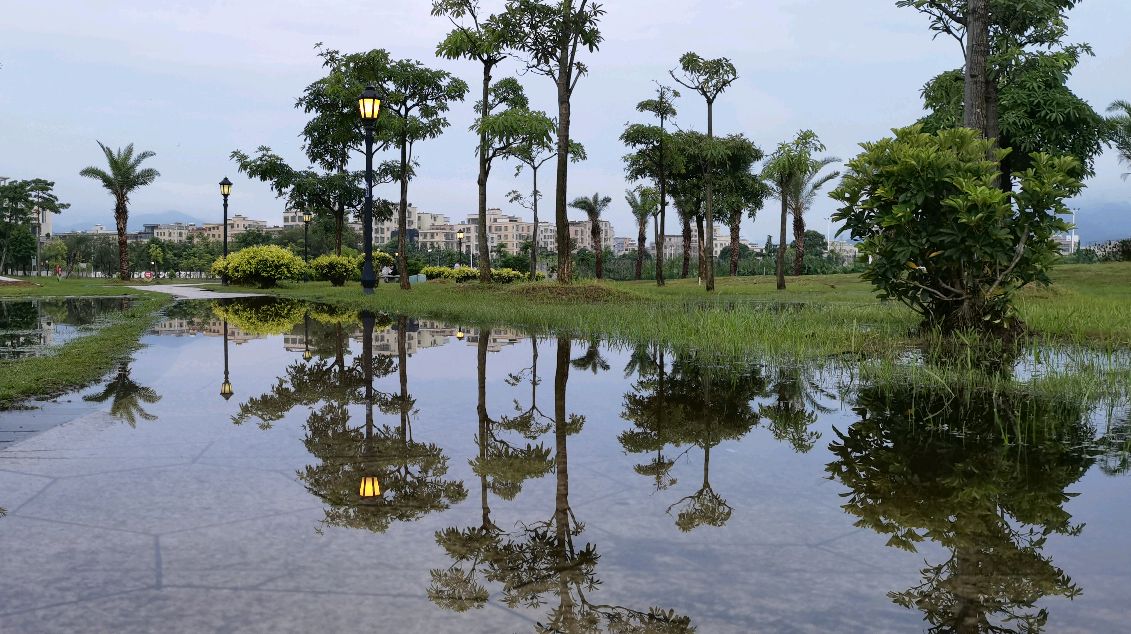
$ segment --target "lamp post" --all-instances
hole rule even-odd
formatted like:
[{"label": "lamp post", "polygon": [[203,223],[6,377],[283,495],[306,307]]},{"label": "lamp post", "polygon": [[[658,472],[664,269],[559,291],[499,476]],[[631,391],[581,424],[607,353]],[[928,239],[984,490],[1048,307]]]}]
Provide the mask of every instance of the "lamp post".
[{"label": "lamp post", "polygon": [[[366,416],[363,455],[368,457],[374,426],[373,407],[374,403],[372,382],[373,354],[372,349],[373,333],[376,319],[372,312],[364,311],[361,315],[363,327],[363,350],[362,355],[365,390]],[[374,475],[366,475],[361,478],[359,489],[359,495],[363,498],[372,498],[382,496],[378,477]]]},{"label": "lamp post", "polygon": [[309,347],[309,314],[307,311],[304,315],[304,350],[303,357],[304,361],[308,362],[312,359],[313,355]]},{"label": "lamp post", "polygon": [[230,400],[234,393],[233,387],[229,379],[228,333],[228,323],[225,319],[223,322],[223,338],[224,360],[224,380],[221,387],[220,395],[225,401]]},{"label": "lamp post", "polygon": [[362,268],[361,283],[365,293],[372,293],[377,284],[377,280],[372,260],[373,238],[372,233],[373,211],[373,136],[376,123],[379,117],[381,102],[374,87],[369,85],[358,98],[359,112],[365,129],[365,182],[366,186],[363,215],[364,258]]},{"label": "lamp post", "polygon": [[464,236],[464,231],[461,229],[457,231],[457,264],[462,265],[462,243]]},{"label": "lamp post", "polygon": [[[232,187],[232,183],[226,176],[220,183],[220,192],[223,199],[223,256],[226,262],[228,254],[228,201]],[[225,272],[222,276],[222,284],[228,285],[228,278]]]},{"label": "lamp post", "polygon": [[[304,233],[304,260],[307,265],[309,265],[309,242],[308,238],[309,232],[309,225],[313,218],[312,214],[308,211],[303,213]],[[304,274],[304,278],[309,279],[309,268]]]}]

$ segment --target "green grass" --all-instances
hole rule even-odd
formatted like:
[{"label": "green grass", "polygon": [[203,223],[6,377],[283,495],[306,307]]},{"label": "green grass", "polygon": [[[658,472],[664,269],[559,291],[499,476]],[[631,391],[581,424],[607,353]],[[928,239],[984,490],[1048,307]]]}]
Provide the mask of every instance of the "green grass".
[{"label": "green grass", "polygon": [[61,280],[52,276],[42,277],[20,277],[22,284],[0,284],[0,298],[13,297],[119,296],[124,295],[141,295],[145,292],[129,288],[129,286],[149,286],[190,282],[185,280],[164,280],[148,282],[141,280],[133,280],[126,282],[115,279],[93,278],[66,278]]},{"label": "green grass", "polygon": [[89,385],[107,374],[120,361],[137,348],[140,337],[156,321],[157,311],[172,302],[172,297],[146,294],[144,298],[134,301],[128,309],[111,317],[96,332],[65,344],[53,353],[46,356],[0,362],[0,409],[10,407],[24,399],[50,396]]}]

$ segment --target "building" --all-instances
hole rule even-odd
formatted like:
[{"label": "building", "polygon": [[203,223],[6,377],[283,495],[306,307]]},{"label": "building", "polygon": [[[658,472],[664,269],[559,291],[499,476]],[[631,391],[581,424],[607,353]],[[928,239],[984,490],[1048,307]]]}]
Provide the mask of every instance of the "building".
[{"label": "building", "polygon": [[[569,221],[569,236],[575,250],[587,250],[592,251],[596,250],[591,233],[591,222],[587,221]],[[614,250],[614,233],[611,223],[606,220],[598,220],[601,236],[601,243],[598,247],[604,250]]]},{"label": "building", "polygon": [[1080,237],[1075,234],[1058,234],[1052,238],[1058,245],[1061,255],[1072,255],[1078,251],[1080,243]]},{"label": "building", "polygon": [[[228,236],[229,240],[247,231],[252,230],[267,231],[268,227],[266,221],[251,219],[239,214],[228,217]],[[222,240],[224,223],[206,223],[196,231],[211,240]]]},{"label": "building", "polygon": [[637,248],[636,240],[634,238],[624,237],[613,237],[613,249],[614,255],[619,256],[629,252],[635,252]]},{"label": "building", "polygon": [[[664,241],[664,260],[683,259],[683,237],[681,233],[676,235],[666,235]],[[722,250],[730,246],[729,230],[716,224],[714,235],[714,256],[718,257]],[[698,261],[698,228],[692,223],[690,236],[691,244],[691,260]],[[647,248],[651,253],[655,254],[655,243]]]},{"label": "building", "polygon": [[858,247],[854,244],[846,241],[828,241],[828,251],[831,256],[837,257],[842,264],[848,264],[854,261],[859,255]]},{"label": "building", "polygon": [[177,223],[172,224],[161,224],[153,226],[152,237],[161,240],[171,242],[183,242],[198,229],[195,224]]}]

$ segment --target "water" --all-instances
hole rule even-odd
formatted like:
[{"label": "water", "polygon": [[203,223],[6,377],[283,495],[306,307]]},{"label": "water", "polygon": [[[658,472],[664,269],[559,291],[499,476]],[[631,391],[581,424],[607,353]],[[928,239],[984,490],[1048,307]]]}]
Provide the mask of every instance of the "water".
[{"label": "water", "polygon": [[0,359],[23,358],[42,355],[63,344],[95,331],[104,316],[127,309],[131,300],[127,298],[52,298],[48,299],[0,300]]},{"label": "water", "polygon": [[[839,370],[709,361],[652,346],[626,348],[556,336],[532,339],[517,330],[353,314],[299,303],[185,302],[143,341],[148,346],[101,384],[74,396],[95,410],[0,451],[0,632],[99,631],[385,631],[410,632],[647,631],[651,632],[848,631],[1121,631],[1131,611],[1127,409],[998,394],[992,402],[978,396],[863,386]],[[362,498],[358,487],[374,476],[382,496]],[[1003,443],[1002,430],[1026,430],[1021,443]]]}]

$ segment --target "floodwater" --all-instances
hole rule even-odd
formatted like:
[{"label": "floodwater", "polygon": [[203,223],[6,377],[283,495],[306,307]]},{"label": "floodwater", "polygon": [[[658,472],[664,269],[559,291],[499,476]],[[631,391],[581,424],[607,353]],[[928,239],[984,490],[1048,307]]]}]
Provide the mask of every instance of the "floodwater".
[{"label": "floodwater", "polygon": [[42,355],[54,348],[92,332],[98,327],[100,318],[127,309],[131,299],[116,297],[86,298],[72,297],[68,298],[29,299],[13,299],[0,301],[0,359],[23,358]]},{"label": "floodwater", "polygon": [[840,370],[707,360],[655,346],[622,347],[593,341],[380,315],[359,315],[292,302],[180,302],[143,342],[147,346],[99,385],[43,406],[43,417],[60,408],[75,417],[0,450],[0,629],[4,632],[882,632],[1123,632],[1131,615],[1131,417],[1125,404],[1078,403],[999,392],[993,398],[864,384]]}]

